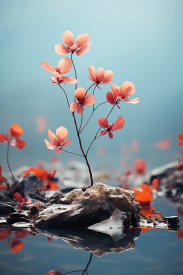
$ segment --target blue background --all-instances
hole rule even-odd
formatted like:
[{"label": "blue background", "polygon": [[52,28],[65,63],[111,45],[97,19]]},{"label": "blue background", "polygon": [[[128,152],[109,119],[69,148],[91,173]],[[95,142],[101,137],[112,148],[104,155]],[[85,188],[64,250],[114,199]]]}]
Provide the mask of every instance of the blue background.
[{"label": "blue background", "polygon": [[[52,65],[57,66],[59,60],[64,57],[57,54],[54,49],[55,44],[62,43],[62,36],[66,29],[73,32],[75,37],[80,34],[86,33],[90,34],[91,48],[87,54],[79,56],[74,55],[74,62],[76,66],[78,77],[78,86],[86,89],[91,85],[91,81],[87,78],[89,63],[97,69],[101,67],[114,72],[115,84],[120,86],[124,81],[129,80],[135,84],[136,92],[131,98],[140,97],[140,103],[133,105],[124,102],[121,106],[122,110],[116,109],[109,118],[109,122],[114,122],[120,114],[125,120],[124,129],[114,133],[114,139],[110,140],[107,135],[98,139],[94,144],[89,154],[89,158],[93,166],[107,162],[113,165],[121,167],[121,161],[122,153],[119,148],[123,145],[130,145],[134,138],[140,141],[140,151],[133,157],[146,158],[149,168],[177,159],[177,152],[182,150],[177,145],[177,134],[183,133],[182,118],[183,86],[182,82],[183,46],[183,34],[182,30],[183,22],[183,2],[178,0],[171,0],[109,1],[63,1],[59,0],[49,1],[20,1],[9,0],[0,2],[1,14],[0,19],[1,53],[0,132],[5,134],[9,131],[9,127],[15,122],[25,130],[22,137],[26,142],[26,146],[21,152],[16,148],[10,148],[10,162],[13,169],[25,164],[34,165],[39,159],[49,162],[51,157],[57,153],[47,149],[44,140],[47,136],[47,129],[42,135],[37,135],[35,131],[36,126],[35,116],[44,116],[47,120],[47,128],[55,132],[57,127],[64,126],[68,129],[72,142],[66,149],[80,153],[77,139],[71,114],[66,104],[65,97],[57,85],[51,83],[49,79],[51,75],[40,66],[41,61],[45,61]],[[98,110],[82,134],[83,145],[86,149],[98,128],[97,123],[98,118],[106,116],[111,108],[111,104],[106,104]],[[166,151],[157,150],[153,148],[153,143],[170,136],[173,141],[171,148]],[[105,101],[106,93],[111,90],[111,85],[102,85],[102,90],[96,90],[96,102]],[[3,171],[7,171],[6,160],[6,145],[0,143],[0,158]],[[73,99],[74,85],[65,84],[65,88],[71,103]],[[95,151],[101,144],[107,148],[107,154],[100,158]],[[62,152],[60,156],[61,161],[66,162],[72,155]],[[92,108],[85,108],[84,119],[88,118]],[[74,77],[73,69],[66,75]]]}]

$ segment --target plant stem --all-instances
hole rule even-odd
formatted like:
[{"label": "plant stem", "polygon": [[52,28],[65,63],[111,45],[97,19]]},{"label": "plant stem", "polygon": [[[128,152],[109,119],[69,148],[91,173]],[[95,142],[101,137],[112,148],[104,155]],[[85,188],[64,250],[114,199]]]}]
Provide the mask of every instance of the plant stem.
[{"label": "plant stem", "polygon": [[15,183],[16,181],[14,177],[11,169],[10,166],[8,158],[9,152],[9,143],[8,141],[7,154],[7,164],[11,174],[14,181]]},{"label": "plant stem", "polygon": [[80,156],[85,157],[82,155],[74,152],[68,151],[62,148],[62,150],[68,153],[70,153]]},{"label": "plant stem", "polygon": [[[93,91],[93,96],[94,94],[94,92],[97,86],[96,85]],[[94,110],[94,103],[93,105],[93,112]]]},{"label": "plant stem", "polygon": [[86,96],[88,92],[93,85],[95,85],[95,83],[93,83],[87,90],[85,94],[85,96]]},{"label": "plant stem", "polygon": [[82,126],[83,116],[83,112],[81,115],[81,123],[79,129],[79,133]]},{"label": "plant stem", "polygon": [[110,111],[103,123],[99,128],[97,132],[98,133],[96,133],[94,138],[90,144],[86,153],[86,157],[92,144],[97,137],[97,135],[100,130],[107,119],[115,106],[114,104]]},{"label": "plant stem", "polygon": [[[77,80],[77,75],[75,66],[73,61],[72,56],[73,53],[71,51],[71,58],[72,64],[74,68],[75,73],[75,77]],[[77,88],[77,82],[75,85],[75,91]]]},{"label": "plant stem", "polygon": [[91,186],[93,186],[93,180],[91,168],[88,161],[87,156],[87,154],[85,154],[83,149],[81,140],[79,131],[77,125],[76,119],[74,113],[74,111],[72,114],[74,119],[75,127],[76,129],[79,142],[81,151],[82,151],[84,157],[87,165],[88,166],[89,174],[90,174]]},{"label": "plant stem", "polygon": [[58,84],[59,86],[63,91],[66,97],[67,103],[70,110],[70,106],[69,101],[67,95],[65,91],[60,84]]},{"label": "plant stem", "polygon": [[101,103],[96,107],[95,108],[92,112],[89,118],[86,123],[83,127],[80,132],[81,133],[86,126],[89,121],[91,118],[95,110],[101,105],[105,103],[107,103],[107,101],[106,101],[102,103]]},{"label": "plant stem", "polygon": [[85,271],[87,274],[87,270],[91,262],[93,254],[91,253],[90,257],[85,269],[83,271],[82,275],[84,275]]}]

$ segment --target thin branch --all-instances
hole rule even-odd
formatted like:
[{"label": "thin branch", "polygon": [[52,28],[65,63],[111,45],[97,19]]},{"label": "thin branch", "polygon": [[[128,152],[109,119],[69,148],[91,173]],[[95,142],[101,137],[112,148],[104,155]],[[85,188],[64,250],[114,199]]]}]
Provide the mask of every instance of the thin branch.
[{"label": "thin branch", "polygon": [[81,115],[81,123],[79,129],[79,133],[82,126],[83,116],[83,112]]},{"label": "thin branch", "polygon": [[69,101],[67,95],[65,91],[60,84],[58,84],[59,86],[63,91],[66,97],[67,103],[70,110],[70,106]]},{"label": "thin branch", "polygon": [[[93,91],[93,96],[94,94],[94,92],[97,86],[96,85]],[[93,112],[94,110],[94,103],[93,105]]]},{"label": "thin branch", "polygon": [[62,150],[68,153],[70,153],[80,156],[85,157],[82,155],[74,152],[68,151],[62,148]]},{"label": "thin branch", "polygon": [[85,94],[85,96],[86,96],[88,92],[93,85],[95,85],[95,83],[93,83],[87,90]]},{"label": "thin branch", "polygon": [[[71,51],[71,58],[72,64],[74,68],[75,73],[75,77],[77,80],[77,75],[76,70],[72,57],[73,53]],[[75,85],[75,91],[77,88],[77,82]]]},{"label": "thin branch", "polygon": [[11,169],[10,166],[8,158],[9,152],[9,143],[8,141],[7,154],[7,164],[11,174],[14,181],[15,183],[16,181],[14,177]]},{"label": "thin branch", "polygon": [[105,103],[107,103],[107,101],[106,101],[102,103],[101,103],[96,107],[95,108],[92,112],[89,118],[86,123],[83,127],[80,132],[81,133],[88,123],[92,116],[95,110],[101,105]]},{"label": "thin branch", "polygon": [[97,135],[102,127],[109,116],[115,106],[114,104],[110,111],[103,123],[99,128],[97,132],[98,133],[96,133],[94,138],[90,144],[86,153],[86,157],[88,153],[91,146],[95,139],[96,139]]}]

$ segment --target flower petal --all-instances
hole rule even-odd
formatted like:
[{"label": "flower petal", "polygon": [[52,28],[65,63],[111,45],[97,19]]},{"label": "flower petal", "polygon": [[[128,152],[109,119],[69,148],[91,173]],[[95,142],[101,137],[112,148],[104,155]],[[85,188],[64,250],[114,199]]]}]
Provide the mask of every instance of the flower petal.
[{"label": "flower petal", "polygon": [[183,143],[181,142],[177,143],[178,146],[183,147]]},{"label": "flower petal", "polygon": [[89,94],[91,95],[87,95],[84,99],[83,104],[83,106],[92,106],[95,102],[95,98],[93,94]]},{"label": "flower petal", "polygon": [[116,89],[119,91],[120,91],[120,86],[119,86],[112,84],[112,92],[113,94]]},{"label": "flower petal", "polygon": [[41,63],[42,68],[50,72],[51,73],[57,70],[56,69],[54,66],[48,64],[48,63],[44,61],[42,62]]},{"label": "flower petal", "polygon": [[107,101],[111,104],[113,105],[114,104],[114,100],[113,95],[111,92],[108,92],[106,96]]},{"label": "flower petal", "polygon": [[76,84],[77,83],[77,79],[75,78],[70,77],[66,76],[61,78],[63,79],[62,80],[66,82],[68,84]]},{"label": "flower petal", "polygon": [[101,131],[100,134],[101,135],[105,135],[107,132],[107,130],[103,130],[105,131]]},{"label": "flower petal", "polygon": [[4,142],[7,143],[8,141],[7,137],[3,134],[1,132],[0,134],[0,142]]},{"label": "flower petal", "polygon": [[99,68],[96,73],[96,80],[98,83],[101,82],[104,78],[104,74],[105,72],[103,68]]},{"label": "flower petal", "polygon": [[85,89],[82,87],[78,88],[75,90],[74,96],[79,100],[83,100],[83,99],[85,96]]},{"label": "flower petal", "polygon": [[92,65],[90,65],[88,66],[90,75],[93,80],[97,80],[96,79],[95,67]]},{"label": "flower petal", "polygon": [[135,86],[132,82],[128,81],[126,81],[121,85],[120,92],[121,96],[123,97],[127,97],[133,95],[135,92]]},{"label": "flower petal", "polygon": [[23,149],[24,148],[26,144],[24,140],[21,140],[17,138],[17,139],[12,140],[10,143],[11,145],[19,149]]},{"label": "flower petal", "polygon": [[56,136],[49,128],[48,131],[48,135],[49,139],[53,142],[56,138]]},{"label": "flower petal", "polygon": [[182,134],[178,134],[177,137],[177,138],[183,142],[183,135]]},{"label": "flower petal", "polygon": [[140,101],[139,98],[137,98],[130,100],[126,99],[123,101],[126,101],[128,103],[135,104],[139,102]]},{"label": "flower petal", "polygon": [[57,77],[50,77],[50,79],[53,83],[57,83]]},{"label": "flower petal", "polygon": [[68,130],[64,127],[62,126],[56,129],[56,136],[63,140],[63,141],[67,138],[68,132]]},{"label": "flower petal", "polygon": [[22,249],[23,249],[24,245],[23,242],[22,242],[19,240],[13,240],[11,244],[10,249],[11,249],[13,253],[17,253],[18,252]]},{"label": "flower petal", "polygon": [[23,133],[23,129],[15,123],[10,127],[10,132],[11,136],[15,138],[19,138]]},{"label": "flower petal", "polygon": [[108,120],[104,118],[99,118],[98,121],[99,126],[103,127],[104,128],[108,128]]},{"label": "flower petal", "polygon": [[88,43],[90,38],[89,34],[85,33],[85,34],[78,35],[75,42],[78,46],[78,47],[82,47],[83,46],[87,43]]},{"label": "flower petal", "polygon": [[90,50],[91,42],[88,43],[80,48],[78,51],[76,51],[77,56],[79,56],[86,53]]},{"label": "flower petal", "polygon": [[109,130],[108,134],[110,139],[113,139],[113,135]]},{"label": "flower petal", "polygon": [[66,30],[63,35],[62,38],[63,42],[69,46],[69,47],[73,45],[74,43],[74,34],[70,31]]},{"label": "flower petal", "polygon": [[57,148],[58,147],[46,139],[45,140],[45,141],[47,148],[53,150]]},{"label": "flower petal", "polygon": [[113,76],[113,72],[111,70],[107,70],[106,72],[105,70],[104,77],[104,78],[102,82],[110,82],[112,80]]},{"label": "flower petal", "polygon": [[119,95],[119,90],[117,89],[115,89],[113,95],[114,100],[116,100]]},{"label": "flower petal", "polygon": [[72,102],[70,106],[70,110],[71,112],[75,112],[79,107],[79,103],[77,102]]},{"label": "flower petal", "polygon": [[80,106],[79,107],[77,110],[78,113],[80,114],[84,112],[84,107],[82,105]]},{"label": "flower petal", "polygon": [[62,148],[58,148],[56,152],[58,154],[60,154],[62,150]]},{"label": "flower petal", "polygon": [[61,44],[56,44],[55,46],[55,50],[57,54],[62,55],[68,54],[70,51],[69,50],[65,45]]},{"label": "flower petal", "polygon": [[72,67],[72,62],[68,57],[64,57],[66,58],[61,59],[58,64],[58,68],[60,69],[61,74],[65,74],[65,73],[69,72],[69,71]]},{"label": "flower petal", "polygon": [[57,72],[52,72],[53,75],[57,78],[62,79],[62,75]]},{"label": "flower petal", "polygon": [[71,139],[69,137],[62,145],[62,147],[70,144],[71,143]]},{"label": "flower petal", "polygon": [[124,125],[125,121],[121,116],[119,116],[115,123],[112,125],[111,129],[112,131],[116,131],[122,129]]},{"label": "flower petal", "polygon": [[23,199],[21,194],[17,192],[14,194],[14,195],[17,201],[22,202],[23,202]]}]

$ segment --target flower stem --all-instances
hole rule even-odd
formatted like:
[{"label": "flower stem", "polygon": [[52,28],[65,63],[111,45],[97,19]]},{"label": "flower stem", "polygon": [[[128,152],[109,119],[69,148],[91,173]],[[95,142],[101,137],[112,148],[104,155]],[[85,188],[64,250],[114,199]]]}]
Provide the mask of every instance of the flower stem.
[{"label": "flower stem", "polygon": [[105,103],[107,103],[107,101],[106,101],[102,103],[101,103],[96,107],[95,108],[92,112],[89,118],[86,123],[83,127],[80,132],[81,133],[88,123],[92,116],[95,110],[101,105]]},{"label": "flower stem", "polygon": [[115,106],[114,104],[110,111],[103,123],[99,128],[97,132],[98,133],[96,133],[94,138],[90,144],[86,153],[86,157],[92,144],[97,137],[97,135],[105,122],[109,116]]},{"label": "flower stem", "polygon": [[74,113],[74,111],[72,114],[73,116],[76,129],[79,142],[81,151],[82,151],[84,157],[87,165],[88,166],[89,174],[90,174],[91,186],[93,186],[93,178],[91,168],[88,161],[87,156],[87,154],[85,154],[83,149],[81,140],[79,131],[77,125],[76,119]]},{"label": "flower stem", "polygon": [[82,156],[84,155],[79,154],[74,152],[68,151],[62,148],[62,150],[68,153],[70,153],[80,156],[84,157]]},{"label": "flower stem", "polygon": [[10,166],[8,158],[9,152],[9,143],[8,141],[7,154],[7,164],[11,174],[14,181],[15,183],[16,181],[14,177],[11,169]]},{"label": "flower stem", "polygon": [[67,103],[70,110],[70,106],[69,101],[67,95],[65,91],[60,84],[58,84],[59,86],[63,91],[66,97]]},{"label": "flower stem", "polygon": [[[74,68],[75,73],[75,77],[77,80],[77,75],[76,70],[72,57],[73,53],[71,51],[71,58],[72,64]],[[75,91],[77,88],[77,82],[75,85]]]},{"label": "flower stem", "polygon": [[88,92],[93,85],[95,85],[95,83],[93,83],[87,90],[85,94],[85,96],[86,96]]}]

